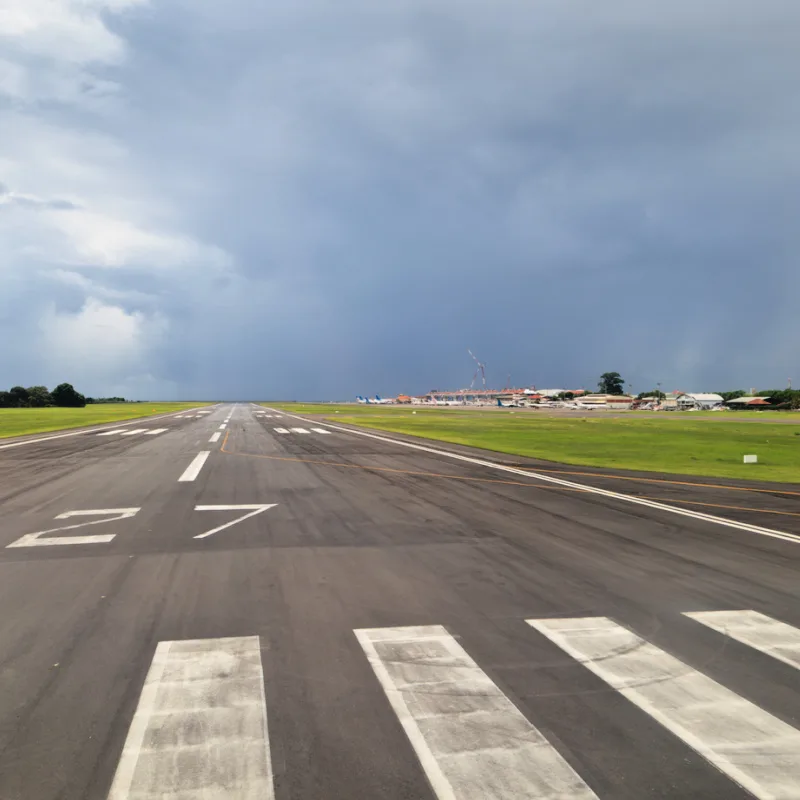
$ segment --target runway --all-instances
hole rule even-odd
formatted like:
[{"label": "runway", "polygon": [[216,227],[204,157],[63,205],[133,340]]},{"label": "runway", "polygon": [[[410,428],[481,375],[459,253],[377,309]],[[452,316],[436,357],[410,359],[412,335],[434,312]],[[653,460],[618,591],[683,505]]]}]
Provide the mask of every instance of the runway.
[{"label": "runway", "polygon": [[720,482],[564,468],[465,448],[358,430],[246,404],[225,405],[81,432],[0,442],[0,791],[1,800],[310,798],[487,799],[497,798],[800,798],[800,487],[753,487]]}]

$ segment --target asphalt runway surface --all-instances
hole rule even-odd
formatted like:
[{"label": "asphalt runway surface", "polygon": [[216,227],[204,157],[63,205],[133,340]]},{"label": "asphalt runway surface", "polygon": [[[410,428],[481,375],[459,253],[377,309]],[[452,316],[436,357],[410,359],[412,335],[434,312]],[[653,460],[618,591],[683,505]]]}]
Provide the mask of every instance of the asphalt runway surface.
[{"label": "asphalt runway surface", "polygon": [[800,495],[792,485],[753,485],[571,468],[322,423],[247,404],[227,405],[97,429],[0,443],[0,800],[312,798],[466,799],[519,798],[800,798]]}]

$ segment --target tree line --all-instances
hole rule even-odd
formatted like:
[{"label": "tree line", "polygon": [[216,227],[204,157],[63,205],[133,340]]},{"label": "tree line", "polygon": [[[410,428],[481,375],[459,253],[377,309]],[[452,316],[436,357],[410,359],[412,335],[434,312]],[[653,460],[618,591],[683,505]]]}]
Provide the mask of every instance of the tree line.
[{"label": "tree line", "polygon": [[[800,390],[787,388],[788,389],[763,390],[756,392],[754,396],[768,398],[772,407],[778,409],[796,410],[800,408]],[[598,388],[601,393],[612,395],[622,395],[624,391],[624,380],[619,372],[606,372],[601,376]],[[744,390],[736,390],[715,392],[721,396],[724,403],[750,394]],[[637,399],[642,399],[646,397],[652,397],[662,400],[666,398],[666,394],[659,389],[639,393]]]},{"label": "tree line", "polygon": [[70,383],[62,383],[51,391],[45,386],[35,386],[29,387],[15,386],[7,391],[0,391],[0,408],[42,408],[51,407],[82,408],[86,405],[108,403],[123,403],[128,402],[122,397],[97,398],[87,397],[77,391]]}]

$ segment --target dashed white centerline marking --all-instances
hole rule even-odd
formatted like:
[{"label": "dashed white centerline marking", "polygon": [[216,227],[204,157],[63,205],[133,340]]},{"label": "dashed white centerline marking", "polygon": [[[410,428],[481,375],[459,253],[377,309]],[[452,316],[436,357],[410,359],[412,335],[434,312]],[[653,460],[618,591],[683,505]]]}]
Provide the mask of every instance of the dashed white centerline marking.
[{"label": "dashed white centerline marking", "polygon": [[596,800],[596,796],[539,730],[535,728],[449,633],[441,625],[415,627],[356,630],[355,634],[365,653],[427,776],[434,793],[439,800],[474,800],[478,798],[560,798],[564,800]]},{"label": "dashed white centerline marking", "polygon": [[528,619],[528,623],[696,751],[718,769],[760,800],[797,797],[797,789],[800,784],[800,732],[796,729],[606,617],[563,619]]},{"label": "dashed white centerline marking", "polygon": [[122,433],[128,429],[126,428],[118,428],[116,429],[102,432],[97,434],[97,436],[107,436],[118,435]]},{"label": "dashed white centerline marking", "polygon": [[107,800],[182,800],[186,798],[261,798],[273,800],[274,792],[259,637],[249,637],[163,642],[159,643],[133,718],[109,795]]},{"label": "dashed white centerline marking", "polygon": [[718,632],[796,668],[800,669],[800,630],[792,626],[752,610],[735,610],[685,613],[686,616]]},{"label": "dashed white centerline marking", "polygon": [[222,423],[219,427],[220,430],[225,430],[227,426],[227,423]]},{"label": "dashed white centerline marking", "polygon": [[279,434],[288,434],[291,432],[287,429],[283,428],[274,428],[274,432],[275,432]]},{"label": "dashed white centerline marking", "polygon": [[301,434],[308,434],[309,432],[310,431],[304,428],[294,427],[290,429],[292,430],[290,431]]},{"label": "dashed white centerline marking", "polygon": [[155,435],[163,433],[167,431],[169,429],[165,428],[159,428],[161,429],[156,429],[148,431],[145,435]]},{"label": "dashed white centerline marking", "polygon": [[331,432],[325,429],[321,428],[312,428],[311,430],[319,434],[327,435],[331,435]]},{"label": "dashed white centerline marking", "polygon": [[194,459],[179,479],[179,482],[191,482],[196,479],[210,455],[210,451],[201,451]]},{"label": "dashed white centerline marking", "polygon": [[148,429],[136,429],[132,430],[126,431],[122,433],[122,436],[130,436],[142,434],[148,432]]},{"label": "dashed white centerline marking", "polygon": [[218,442],[221,436],[221,432],[218,431],[213,434],[212,435],[210,439],[210,443],[214,443]]}]

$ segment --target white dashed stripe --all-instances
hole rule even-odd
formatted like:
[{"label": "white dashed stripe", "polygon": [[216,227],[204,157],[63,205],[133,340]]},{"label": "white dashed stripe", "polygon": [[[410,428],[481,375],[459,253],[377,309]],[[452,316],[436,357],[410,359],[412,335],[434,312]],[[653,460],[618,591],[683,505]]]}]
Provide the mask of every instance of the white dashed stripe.
[{"label": "white dashed stripe", "polygon": [[800,669],[800,630],[792,626],[751,610],[736,610],[732,611],[720,611],[685,613],[688,617],[731,638],[794,667]]},{"label": "white dashed stripe", "polygon": [[760,800],[797,798],[800,784],[800,731],[787,724],[664,651],[647,642],[622,626],[605,617],[526,620],[535,628],[687,744],[717,768]]},{"label": "white dashed stripe", "polygon": [[489,800],[535,798],[559,798],[563,800],[589,800],[597,797],[539,730],[534,727],[442,626],[356,630],[355,634],[405,731],[439,800]]},{"label": "white dashed stripe", "polygon": [[254,637],[237,638],[163,642],[158,645],[135,713],[109,795],[108,800],[180,800],[190,797],[205,797],[226,800],[238,798],[274,798],[259,638]]}]

